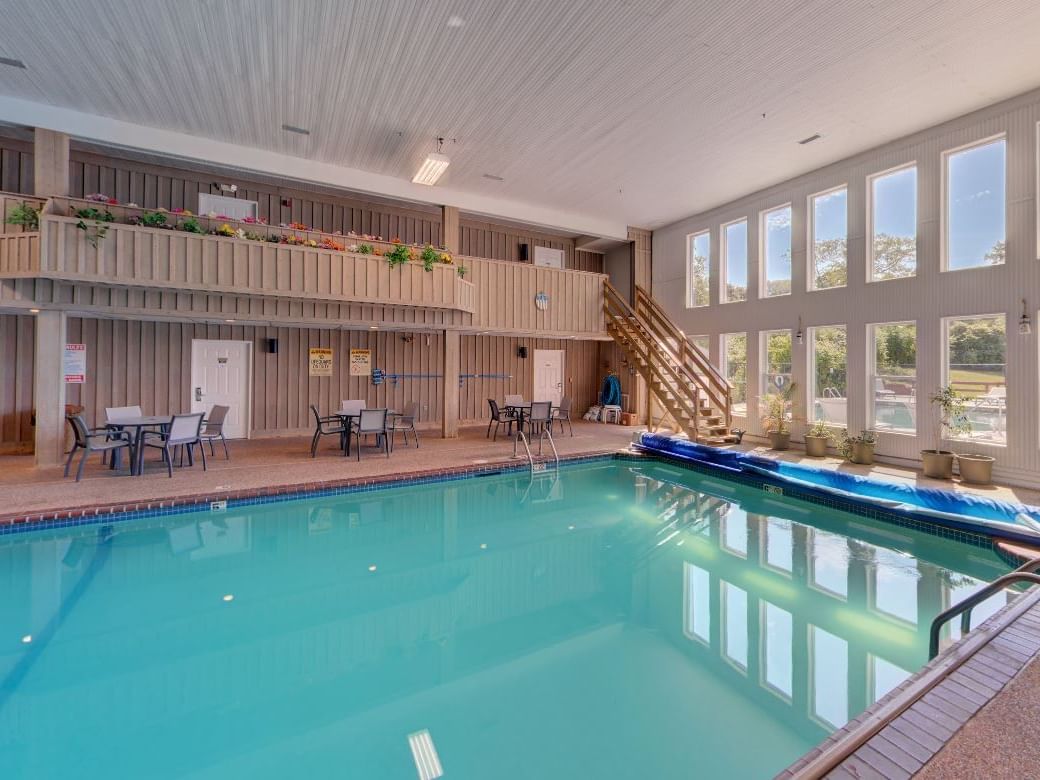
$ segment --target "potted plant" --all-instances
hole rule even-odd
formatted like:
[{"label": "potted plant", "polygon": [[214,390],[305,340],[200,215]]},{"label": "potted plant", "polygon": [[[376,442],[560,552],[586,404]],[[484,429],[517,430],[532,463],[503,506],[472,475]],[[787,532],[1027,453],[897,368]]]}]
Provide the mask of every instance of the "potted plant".
[{"label": "potted plant", "polygon": [[926,476],[941,479],[950,479],[952,474],[955,453],[941,449],[943,439],[954,435],[971,432],[971,425],[966,416],[966,408],[964,400],[950,385],[946,385],[935,392],[929,399],[935,418],[935,448],[928,450],[922,450],[923,471]]},{"label": "potted plant", "polygon": [[840,434],[838,449],[842,457],[853,463],[864,465],[871,465],[874,461],[874,448],[877,440],[876,433],[871,430],[864,430],[857,436],[849,436],[847,431],[843,430]]},{"label": "potted plant", "polygon": [[831,437],[831,432],[825,421],[815,421],[805,435],[805,447],[806,455],[812,457],[826,457]]},{"label": "potted plant", "polygon": [[790,442],[790,419],[788,415],[791,408],[793,395],[797,385],[793,382],[781,389],[766,395],[765,400],[765,412],[761,421],[773,450],[788,450]]},{"label": "potted plant", "polygon": [[986,485],[990,484],[992,480],[992,471],[995,458],[991,456],[979,453],[965,453],[956,455],[962,481],[969,484]]}]

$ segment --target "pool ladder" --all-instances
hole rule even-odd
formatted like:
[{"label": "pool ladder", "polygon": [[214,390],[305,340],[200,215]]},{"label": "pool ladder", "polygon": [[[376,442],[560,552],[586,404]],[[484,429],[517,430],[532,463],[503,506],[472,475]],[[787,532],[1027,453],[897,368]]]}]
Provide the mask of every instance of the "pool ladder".
[{"label": "pool ladder", "polygon": [[933,659],[938,655],[941,629],[949,621],[959,615],[961,619],[961,633],[962,637],[971,631],[971,612],[975,606],[1008,587],[1014,584],[1027,582],[1036,585],[1040,584],[1040,576],[1036,573],[1040,568],[1040,557],[1027,562],[1015,570],[996,579],[983,588],[936,616],[931,625],[929,639],[929,660]]},{"label": "pool ladder", "polygon": [[[536,471],[535,464],[531,450],[529,441],[526,434],[518,428],[517,433],[514,439],[513,457],[517,458],[517,441],[522,442],[529,462],[530,470],[532,477]],[[559,456],[552,437],[551,431],[543,427],[539,434],[539,457],[542,453],[542,441],[547,438],[550,444],[554,457],[556,471],[558,472],[559,468]],[[544,464],[538,464],[543,466],[544,469]]]}]

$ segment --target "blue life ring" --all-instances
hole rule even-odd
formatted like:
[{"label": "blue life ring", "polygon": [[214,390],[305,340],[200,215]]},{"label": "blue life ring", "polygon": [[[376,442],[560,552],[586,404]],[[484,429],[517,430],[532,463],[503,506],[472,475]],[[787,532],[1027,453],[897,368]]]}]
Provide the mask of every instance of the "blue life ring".
[{"label": "blue life ring", "polygon": [[621,386],[620,381],[616,375],[609,375],[604,379],[599,399],[601,405],[605,406],[609,405],[616,406],[621,406]]}]

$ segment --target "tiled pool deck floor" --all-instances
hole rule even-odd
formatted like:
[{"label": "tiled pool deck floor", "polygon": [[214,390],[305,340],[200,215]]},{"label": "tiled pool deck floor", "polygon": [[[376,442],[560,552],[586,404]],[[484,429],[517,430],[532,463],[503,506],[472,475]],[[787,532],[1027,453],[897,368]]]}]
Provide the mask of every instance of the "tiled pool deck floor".
[{"label": "tiled pool deck floor", "polygon": [[[1035,739],[1034,729],[1040,710],[1040,592],[1030,592],[972,634],[983,638],[987,630],[991,641],[968,658],[964,647],[965,662],[835,767],[813,774],[811,762],[861,724],[874,722],[887,704],[927,673],[931,665],[851,723],[782,776],[880,777],[977,778],[1040,778],[1040,741]],[[176,469],[171,480],[153,454],[143,477],[131,478],[102,466],[94,454],[81,484],[62,477],[61,468],[35,469],[30,456],[0,456],[0,520],[93,506],[142,507],[152,502],[190,499],[194,496],[246,495],[257,492],[314,489],[346,480],[368,481],[427,476],[467,468],[514,464],[512,441],[501,436],[496,443],[485,438],[485,427],[462,428],[458,439],[442,440],[433,432],[424,434],[420,448],[399,444],[389,460],[373,448],[365,449],[360,462],[337,455],[331,436],[323,439],[317,459],[309,456],[309,435],[232,442],[232,460],[226,461],[218,451],[206,473],[200,467]],[[747,444],[739,449],[813,465],[1026,503],[1040,504],[1040,491],[1003,486],[975,487],[928,479],[911,469],[883,464],[866,467],[846,463],[836,458],[808,459],[796,451],[777,453]],[[556,434],[557,447],[562,457],[606,453],[626,448],[636,428],[577,422],[572,436]]]}]

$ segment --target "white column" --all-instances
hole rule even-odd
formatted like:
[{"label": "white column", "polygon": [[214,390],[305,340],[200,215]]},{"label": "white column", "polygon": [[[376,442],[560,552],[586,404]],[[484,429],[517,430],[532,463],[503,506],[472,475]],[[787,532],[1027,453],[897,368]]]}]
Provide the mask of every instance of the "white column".
[{"label": "white column", "polygon": [[66,315],[64,311],[42,310],[36,315],[34,379],[35,437],[35,462],[37,466],[53,466],[63,462],[65,431],[65,406],[66,398],[63,367],[64,350],[66,335]]}]

